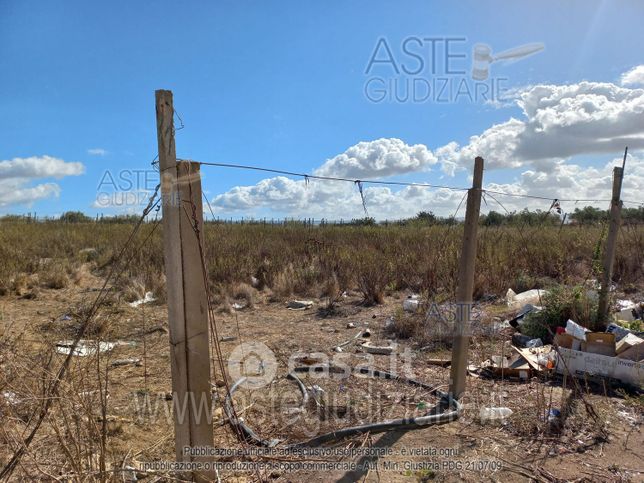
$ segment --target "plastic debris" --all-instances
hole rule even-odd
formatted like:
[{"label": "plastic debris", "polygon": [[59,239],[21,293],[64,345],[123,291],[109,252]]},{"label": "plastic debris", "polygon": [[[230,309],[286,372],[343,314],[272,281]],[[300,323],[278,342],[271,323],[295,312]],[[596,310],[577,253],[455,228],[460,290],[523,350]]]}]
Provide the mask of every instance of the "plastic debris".
[{"label": "plastic debris", "polygon": [[293,300],[288,302],[287,303],[287,308],[291,310],[305,310],[312,307],[313,305],[313,301],[301,300]]},{"label": "plastic debris", "polygon": [[615,334],[616,342],[618,342],[629,334],[633,334],[639,337],[644,338],[644,332],[633,331],[627,328],[615,323],[610,323],[607,327],[606,332]]},{"label": "plastic debris", "polygon": [[543,343],[541,339],[539,338],[535,338],[537,339],[532,339],[528,341],[527,342],[525,346],[525,347],[530,348],[542,347],[543,345]]},{"label": "plastic debris", "polygon": [[8,404],[12,405],[16,405],[20,403],[20,400],[14,392],[10,391],[5,391],[1,393],[2,397]]},{"label": "plastic debris", "polygon": [[409,312],[416,312],[418,309],[420,305],[420,300],[418,295],[409,295],[408,298],[403,301],[403,310]]},{"label": "plastic debris", "polygon": [[[101,342],[97,343],[97,341],[80,339],[72,355],[84,357],[97,354],[97,349],[101,353],[110,351],[119,344],[112,342]],[[65,355],[71,354],[74,341],[70,340],[66,341],[60,341],[56,343],[56,352]]]},{"label": "plastic debris", "polygon": [[631,305],[623,307],[620,307],[620,311],[616,315],[617,319],[629,322],[640,319],[644,318],[644,303],[631,303]]},{"label": "plastic debris", "polygon": [[237,337],[233,336],[223,336],[220,338],[220,342],[231,342],[237,340]]},{"label": "plastic debris", "polygon": [[489,407],[491,408],[482,407],[480,410],[480,417],[481,421],[501,421],[505,419],[510,416],[513,412],[512,410],[506,407]]},{"label": "plastic debris", "polygon": [[619,299],[615,301],[620,310],[625,309],[627,309],[635,306],[634,302],[630,300]]},{"label": "plastic debris", "polygon": [[518,309],[528,304],[537,305],[541,304],[541,299],[547,294],[547,290],[535,289],[530,290],[517,294],[512,290],[512,289],[508,289],[506,296],[506,301],[509,308]]},{"label": "plastic debris", "polygon": [[62,321],[68,321],[72,319],[73,318],[69,315],[64,315],[59,319]]},{"label": "plastic debris", "polygon": [[516,347],[521,347],[532,348],[539,347],[543,346],[543,341],[539,338],[532,338],[528,336],[517,333],[512,335],[512,344]]},{"label": "plastic debris", "polygon": [[235,310],[241,310],[245,308],[247,304],[243,303],[236,302],[232,304],[232,308]]},{"label": "plastic debris", "polygon": [[542,306],[537,306],[530,304],[525,304],[521,309],[516,316],[508,321],[509,325],[515,328],[519,328],[522,323],[525,316],[529,313],[542,310]]},{"label": "plastic debris", "polygon": [[573,321],[569,319],[567,322],[565,329],[566,333],[574,337],[583,341],[586,341],[586,333],[590,331]]},{"label": "plastic debris", "polygon": [[137,358],[131,358],[127,359],[120,359],[112,361],[110,365],[113,367],[117,367],[129,365],[134,365],[138,367],[142,365],[141,360]]},{"label": "plastic debris", "polygon": [[537,363],[541,366],[547,369],[553,369],[556,364],[556,352],[552,352],[539,354],[537,357]]},{"label": "plastic debris", "polygon": [[550,423],[554,423],[558,421],[561,416],[561,413],[559,409],[553,408],[551,409],[550,409],[548,413],[547,420]]},{"label": "plastic debris", "polygon": [[392,346],[373,346],[366,342],[361,345],[362,349],[366,352],[370,354],[379,355],[389,355],[393,353],[396,347]]},{"label": "plastic debris", "polygon": [[137,307],[143,304],[152,302],[156,300],[154,297],[152,292],[146,292],[144,298],[135,301],[128,304],[132,307]]},{"label": "plastic debris", "polygon": [[314,397],[316,398],[324,394],[326,392],[318,385],[314,385],[311,387],[311,391]]},{"label": "plastic debris", "polygon": [[347,329],[351,329],[356,327],[354,322],[349,322],[346,327]]},{"label": "plastic debris", "polygon": [[516,347],[526,347],[526,345],[531,339],[532,341],[531,337],[517,333],[516,333],[512,335],[512,340],[511,338],[512,344]]}]

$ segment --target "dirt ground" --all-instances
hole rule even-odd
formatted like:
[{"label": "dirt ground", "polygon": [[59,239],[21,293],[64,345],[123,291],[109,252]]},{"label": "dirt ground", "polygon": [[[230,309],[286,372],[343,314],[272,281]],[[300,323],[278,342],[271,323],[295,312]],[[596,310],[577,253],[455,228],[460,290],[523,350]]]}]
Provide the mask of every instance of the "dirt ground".
[{"label": "dirt ground", "polygon": [[[335,443],[337,448],[360,450],[381,448],[384,456],[315,456],[306,461],[344,463],[323,471],[271,469],[255,471],[220,471],[222,481],[385,481],[644,481],[643,405],[641,396],[624,394],[582,381],[575,396],[570,379],[565,383],[553,375],[534,378],[525,383],[472,376],[468,376],[463,417],[452,423],[413,431],[363,435]],[[285,379],[289,358],[295,353],[318,353],[329,360],[353,365],[367,363],[381,369],[408,370],[417,380],[447,388],[450,368],[429,364],[429,360],[450,357],[449,349],[422,349],[409,340],[396,340],[396,356],[365,355],[353,340],[338,353],[334,348],[350,340],[361,330],[370,329],[372,346],[390,344],[383,326],[400,309],[405,293],[387,297],[383,306],[362,307],[358,296],[349,295],[340,302],[340,315],[321,317],[316,310],[324,303],[317,299],[312,309],[300,311],[288,310],[283,302],[268,302],[268,298],[258,293],[256,306],[229,313],[217,312],[216,321],[225,361],[240,342],[262,342],[271,349],[278,361],[277,380],[267,389],[241,392],[235,397],[237,413],[263,438],[278,438],[295,443],[317,433],[383,418],[419,416],[436,402],[427,392],[395,382],[352,377],[343,381],[302,378],[306,386],[318,385],[324,398],[332,398],[323,413],[315,401],[304,410],[309,419],[319,422],[314,428],[293,417],[301,400],[296,387]],[[172,421],[169,411],[171,387],[166,305],[151,303],[132,308],[116,294],[102,310],[88,338],[125,342],[101,356],[103,366],[109,366],[107,415],[109,466],[133,469],[114,477],[118,482],[136,475],[149,481],[166,480],[167,474],[140,470],[145,462],[174,460]],[[0,367],[1,371],[0,408],[3,425],[0,435],[0,466],[5,464],[30,425],[36,402],[38,365],[46,353],[47,368],[58,368],[65,356],[55,353],[55,342],[72,338],[81,318],[82,310],[96,295],[102,281],[89,273],[77,285],[58,290],[44,289],[19,297],[13,295],[0,298]],[[52,406],[52,414],[37,436],[16,474],[16,479],[65,480],[74,474],[63,449],[66,440],[95,468],[92,441],[80,444],[82,430],[57,433],[55,421],[65,415],[64,403]],[[62,400],[72,401],[102,424],[98,401],[95,357],[75,357],[67,383],[61,389]],[[511,332],[489,330],[489,334],[473,337],[470,361],[472,365],[510,350],[508,342]],[[222,448],[241,448],[225,419],[220,402],[214,404],[215,446]],[[478,413],[483,406],[509,407],[514,413],[501,424],[482,424]],[[490,304],[481,307],[483,324],[492,325],[504,308]],[[548,408],[566,409],[565,421],[547,422]],[[130,358],[140,359],[140,365],[129,364],[112,367],[111,362]],[[297,457],[268,457],[269,462],[290,462]],[[220,387],[222,377],[216,369],[213,379]],[[269,395],[270,390],[279,395],[278,404]],[[221,399],[225,391],[218,386],[217,393]]]}]

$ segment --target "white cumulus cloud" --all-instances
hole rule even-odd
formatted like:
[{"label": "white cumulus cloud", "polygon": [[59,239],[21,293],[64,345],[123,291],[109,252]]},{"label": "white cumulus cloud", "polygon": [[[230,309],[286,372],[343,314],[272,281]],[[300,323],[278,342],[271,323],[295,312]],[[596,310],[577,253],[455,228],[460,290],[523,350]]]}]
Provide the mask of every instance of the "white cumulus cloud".
[{"label": "white cumulus cloud", "polygon": [[516,102],[523,112],[524,119],[513,119],[492,126],[479,135],[472,136],[466,145],[460,146],[456,143],[451,143],[436,150],[440,161],[454,167],[470,166],[472,158],[481,154],[486,160],[486,168],[515,168],[531,164],[536,165],[548,160],[563,159],[582,154],[619,152],[627,145],[634,150],[644,148],[644,89],[631,89],[608,83],[583,82],[570,85],[541,85],[533,86],[519,94]]},{"label": "white cumulus cloud", "polygon": [[408,145],[398,138],[382,138],[372,141],[359,143],[351,147],[344,152],[328,160],[313,173],[317,175],[324,176],[345,177],[358,179],[363,178],[376,178],[425,170],[437,162],[436,158],[426,146],[421,144]]},{"label": "white cumulus cloud", "polygon": [[[521,115],[493,125],[473,136],[463,145],[453,141],[432,150],[422,144],[408,145],[402,140],[394,138],[360,142],[326,161],[313,172],[317,175],[362,179],[385,178],[396,175],[429,171],[436,164],[445,175],[454,176],[458,170],[470,170],[475,156],[484,156],[486,169],[485,187],[491,190],[556,198],[607,199],[611,196],[612,166],[621,165],[621,158],[616,158],[599,166],[580,162],[584,155],[605,155],[608,160],[628,146],[630,151],[623,187],[623,199],[639,201],[644,183],[644,89],[626,87],[637,84],[644,73],[644,66],[639,66],[622,75],[622,85],[587,81],[565,85],[533,85],[514,92],[514,102],[522,111]],[[213,198],[214,209],[219,213],[233,213],[252,217],[260,210],[292,216],[345,219],[364,216],[361,197],[357,189],[348,183],[294,180],[284,177],[272,177],[251,186],[237,186]],[[415,186],[398,189],[365,184],[362,192],[371,217],[393,219],[412,216],[421,211],[430,211],[443,216],[451,215],[464,194],[458,191],[432,190]],[[551,201],[533,202],[507,196],[499,199],[508,209],[536,208],[547,209]],[[509,169],[516,171],[511,181],[507,181]],[[483,211],[501,208],[483,205]],[[564,206],[564,210],[573,211],[576,206]],[[585,203],[603,207],[605,203]]]},{"label": "white cumulus cloud", "polygon": [[0,206],[5,207],[15,205],[29,205],[36,201],[60,196],[60,188],[58,184],[49,182],[33,185],[29,185],[39,179],[46,178],[60,179],[64,177],[84,174],[84,164],[76,162],[67,162],[61,159],[45,155],[46,156],[34,156],[26,158],[16,158],[0,161]]},{"label": "white cumulus cloud", "polygon": [[621,78],[621,85],[644,85],[644,65],[638,65],[622,75]]}]

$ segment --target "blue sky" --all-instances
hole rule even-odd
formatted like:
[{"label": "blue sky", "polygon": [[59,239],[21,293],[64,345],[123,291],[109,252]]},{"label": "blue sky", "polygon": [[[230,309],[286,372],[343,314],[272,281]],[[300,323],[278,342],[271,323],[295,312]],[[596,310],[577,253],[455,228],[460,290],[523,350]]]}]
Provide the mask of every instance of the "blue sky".
[{"label": "blue sky", "polygon": [[[69,210],[110,214],[138,209],[134,206],[96,206],[97,188],[107,169],[115,176],[123,170],[147,170],[156,152],[154,89],[171,89],[185,128],[177,132],[177,156],[202,161],[241,163],[311,172],[359,143],[396,139],[406,146],[426,146],[425,160],[398,170],[400,158],[417,156],[396,143],[365,144],[357,156],[363,178],[380,176],[370,163],[393,163],[388,178],[466,187],[470,168],[468,144],[490,162],[485,181],[521,193],[550,187],[547,196],[572,189],[604,197],[609,163],[621,155],[617,138],[633,139],[634,167],[641,168],[638,156],[643,134],[628,127],[642,115],[638,71],[633,82],[624,84],[622,75],[642,64],[644,3],[636,2],[581,1],[573,2],[444,2],[414,1],[150,2],[22,1],[0,0],[0,22],[0,182],[5,185],[0,212],[54,214]],[[390,46],[395,62],[413,65],[413,59],[401,52],[401,44],[408,38],[466,38],[453,44],[452,53],[465,56],[452,65],[468,72],[447,77],[469,79],[472,45],[483,42],[497,52],[528,43],[543,42],[545,50],[513,63],[493,63],[489,75],[520,94],[533,87],[534,119],[528,119],[515,97],[499,106],[479,99],[450,102],[373,102],[364,94],[367,81],[375,76],[403,87],[412,80],[445,77],[444,71],[395,76],[390,64],[365,71],[380,38]],[[309,194],[296,185],[251,172],[204,168],[204,187],[220,216],[349,216],[360,212],[359,203],[348,212],[332,208],[342,188],[348,204],[355,205],[355,189],[350,186]],[[554,144],[537,136],[508,153],[498,145],[473,144],[470,139],[512,119],[543,123],[552,107],[537,86],[577,86],[589,80],[591,87],[556,95],[559,120],[578,108],[587,113],[617,111],[617,118],[577,119],[584,129],[594,122],[614,143],[533,155],[530,146]],[[435,193],[411,201],[393,192],[372,191],[372,216],[385,217],[407,216],[412,208],[450,211],[454,197],[435,198]],[[601,183],[569,186],[570,179],[601,177]],[[344,164],[339,159],[327,165],[329,173],[342,172]],[[643,187],[639,178],[625,188],[633,195]],[[441,66],[446,50],[440,44],[435,57]],[[564,121],[533,132],[564,129]],[[456,151],[438,151],[453,142],[458,143]],[[51,175],[60,168],[68,174],[58,179]],[[600,82],[615,87],[607,96]],[[570,129],[556,139],[574,134]],[[624,129],[610,130],[622,122]],[[555,165],[560,175],[552,178]],[[392,148],[397,156],[385,155]]]}]

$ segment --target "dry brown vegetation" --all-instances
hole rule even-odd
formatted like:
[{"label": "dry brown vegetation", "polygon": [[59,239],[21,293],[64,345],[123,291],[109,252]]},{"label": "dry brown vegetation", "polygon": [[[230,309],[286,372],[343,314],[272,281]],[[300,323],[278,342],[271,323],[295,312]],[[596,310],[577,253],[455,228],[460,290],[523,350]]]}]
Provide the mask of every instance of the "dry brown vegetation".
[{"label": "dry brown vegetation", "polygon": [[[352,343],[337,355],[333,348],[352,338],[358,328],[371,328],[376,346],[395,338],[401,354],[410,354],[415,377],[428,383],[447,384],[450,370],[429,364],[433,358],[449,358],[450,331],[435,319],[402,314],[400,307],[406,294],[413,291],[439,303],[453,300],[461,228],[457,226],[321,227],[208,224],[205,231],[207,264],[220,335],[238,340],[221,343],[224,357],[241,341],[258,340],[270,346],[281,365],[274,391],[297,405],[297,395],[285,380],[285,362],[295,352],[320,352],[356,365],[365,355]],[[140,472],[140,462],[173,459],[172,419],[164,416],[171,406],[170,361],[164,288],[161,228],[147,223],[134,243],[127,269],[116,279],[84,338],[125,343],[102,355],[74,359],[40,431],[14,474],[15,480],[122,481],[133,476],[164,482],[168,474]],[[447,447],[459,450],[459,457],[504,460],[504,470],[488,476],[500,482],[531,478],[543,481],[579,476],[579,467],[606,480],[633,478],[642,452],[642,397],[616,394],[607,388],[543,378],[522,384],[468,377],[469,397],[463,417],[453,424],[405,434],[395,447]],[[55,349],[56,342],[75,337],[131,225],[5,223],[0,230],[0,356],[0,467],[6,464],[32,426],[63,358]],[[573,285],[594,277],[601,227],[540,228],[481,228],[480,233],[476,289],[478,317],[471,357],[473,364],[508,351],[508,334],[494,328],[494,322],[508,313],[503,303],[493,300],[511,287],[518,291],[561,283]],[[369,385],[360,379],[343,387],[333,381],[315,381],[332,400],[305,410],[325,430],[385,417],[415,414],[429,402],[425,394],[391,383]],[[265,438],[303,439],[305,426],[284,427],[282,408],[276,408],[269,393],[239,394],[237,408]],[[621,291],[642,291],[643,228],[624,227],[620,236],[615,278]],[[347,478],[389,481],[480,480],[481,473],[403,471],[378,475],[373,472]],[[477,414],[482,405],[506,405],[516,412],[506,425],[481,426]],[[239,447],[218,405],[214,410],[216,446]],[[289,481],[325,481],[344,474],[266,473],[260,477]],[[282,302],[292,296],[313,298],[319,310],[288,311]],[[549,408],[560,408],[568,420],[557,427],[546,421]],[[152,290],[158,301],[135,308],[126,304]],[[257,474],[240,472],[222,475],[224,479],[254,480]],[[357,446],[379,443],[375,436],[342,443]],[[387,358],[376,356],[373,365],[389,370]],[[140,364],[112,365],[127,358],[140,359]],[[232,303],[246,304],[247,309],[232,311]],[[585,402],[591,405],[597,416],[591,416]]]},{"label": "dry brown vegetation", "polygon": [[[257,288],[270,288],[275,298],[281,300],[294,296],[314,296],[336,282],[341,290],[359,290],[367,304],[380,303],[385,293],[406,290],[447,298],[453,294],[462,226],[335,226],[311,227],[295,223],[287,226],[265,226],[261,224],[207,224],[205,230],[205,253],[212,287],[225,287],[231,296],[240,283],[249,284],[255,276]],[[517,292],[554,283],[574,284],[596,276],[603,230],[600,226],[536,227],[482,227],[479,234],[475,296],[503,295],[510,286]],[[86,261],[98,272],[108,267],[130,232],[132,226],[125,224],[3,222],[0,234],[0,287],[22,293],[32,284],[58,289],[66,286]],[[117,284],[122,289],[128,289],[127,298],[142,296],[142,290],[153,291],[157,297],[164,297],[162,227],[149,223],[143,227],[138,243],[148,240],[137,249]],[[623,285],[633,284],[644,277],[644,227],[632,225],[621,228],[613,279]]]}]

